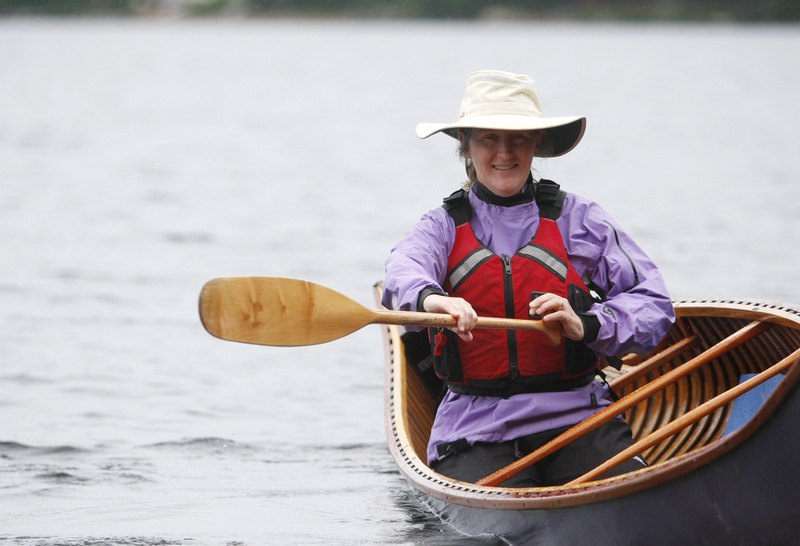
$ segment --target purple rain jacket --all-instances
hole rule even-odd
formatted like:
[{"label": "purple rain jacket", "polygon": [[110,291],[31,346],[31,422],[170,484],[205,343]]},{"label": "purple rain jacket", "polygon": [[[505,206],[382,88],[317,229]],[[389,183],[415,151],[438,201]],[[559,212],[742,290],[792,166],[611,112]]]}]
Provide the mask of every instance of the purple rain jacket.
[{"label": "purple rain jacket", "polygon": [[[660,272],[649,258],[598,204],[568,192],[565,198],[561,215],[557,221],[572,265],[588,284],[592,283],[605,293],[606,301],[594,304],[590,312],[597,316],[601,326],[595,339],[586,343],[599,356],[621,355],[630,352],[647,353],[661,340],[675,319],[672,303]],[[437,445],[465,439],[469,442],[501,442],[563,426],[574,425],[610,404],[607,385],[595,380],[585,386],[567,391],[520,394],[505,399],[501,398],[456,394],[449,390],[438,408],[428,448],[429,464],[438,458]],[[455,239],[455,223],[444,208],[440,207],[425,214],[420,221],[392,250],[386,261],[383,303],[387,308],[417,311],[420,292],[427,287],[444,293],[442,286],[447,273],[448,256]],[[487,203],[470,190],[469,199],[474,212],[470,223],[478,239],[498,256],[510,256],[530,241],[537,231],[539,223],[538,206],[534,200],[509,206]]]}]

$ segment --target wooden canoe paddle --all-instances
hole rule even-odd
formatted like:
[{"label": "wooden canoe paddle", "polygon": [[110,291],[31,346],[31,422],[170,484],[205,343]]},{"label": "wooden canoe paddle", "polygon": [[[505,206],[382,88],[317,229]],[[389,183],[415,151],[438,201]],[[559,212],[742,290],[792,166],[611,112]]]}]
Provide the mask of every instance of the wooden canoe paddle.
[{"label": "wooden canoe paddle", "polygon": [[[199,309],[202,324],[209,333],[224,340],[272,346],[301,346],[325,343],[348,335],[370,324],[388,324],[423,327],[454,327],[457,321],[449,314],[368,309],[357,302],[329,288],[307,281],[276,277],[232,277],[213,279],[206,283],[200,294]],[[541,320],[513,319],[478,317],[477,328],[536,330],[543,332],[554,345],[560,342],[562,330],[559,322],[548,323]]]}]

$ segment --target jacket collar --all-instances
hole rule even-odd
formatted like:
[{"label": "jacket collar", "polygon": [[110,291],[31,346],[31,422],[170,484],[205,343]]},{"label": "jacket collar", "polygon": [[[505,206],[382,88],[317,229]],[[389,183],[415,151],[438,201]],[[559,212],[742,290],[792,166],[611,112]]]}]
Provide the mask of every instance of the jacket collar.
[{"label": "jacket collar", "polygon": [[509,197],[504,197],[496,195],[478,181],[473,187],[477,197],[483,201],[490,204],[505,207],[510,207],[531,202],[535,199],[535,193],[532,175],[529,175],[529,177],[520,193]]}]

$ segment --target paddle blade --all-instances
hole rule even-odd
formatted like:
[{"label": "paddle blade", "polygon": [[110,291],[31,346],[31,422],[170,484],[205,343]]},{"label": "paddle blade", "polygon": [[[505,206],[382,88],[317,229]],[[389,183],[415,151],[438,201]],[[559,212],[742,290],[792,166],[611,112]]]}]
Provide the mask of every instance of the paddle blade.
[{"label": "paddle blade", "polygon": [[205,284],[201,292],[199,306],[201,320],[208,333],[225,340],[272,346],[300,346],[324,343],[343,337],[371,323],[372,311],[339,293],[325,287],[306,281],[275,277],[239,277],[214,279]]}]

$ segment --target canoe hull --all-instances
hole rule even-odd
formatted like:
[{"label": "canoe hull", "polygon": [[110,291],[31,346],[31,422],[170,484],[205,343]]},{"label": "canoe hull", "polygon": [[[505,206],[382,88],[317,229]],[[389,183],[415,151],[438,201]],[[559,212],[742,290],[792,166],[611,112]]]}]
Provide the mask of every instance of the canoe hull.
[{"label": "canoe hull", "polygon": [[439,518],[465,534],[496,536],[514,545],[648,545],[652,546],[697,545],[800,545],[800,523],[798,519],[798,502],[800,498],[800,438],[795,417],[800,415],[800,390],[795,390],[773,416],[746,442],[714,462],[658,486],[605,501],[560,508],[533,510],[506,510],[460,505],[421,494],[420,499]]},{"label": "canoe hull", "polygon": [[[511,545],[590,544],[800,544],[800,520],[796,506],[800,497],[800,436],[796,432],[800,409],[800,368],[794,363],[758,413],[741,428],[722,438],[722,430],[730,415],[730,404],[678,435],[679,439],[653,447],[651,468],[615,478],[568,487],[518,489],[475,486],[439,475],[425,464],[425,446],[433,418],[435,394],[415,363],[413,336],[389,325],[384,331],[386,354],[386,426],[389,448],[401,472],[423,501],[443,522],[468,535],[500,537]],[[625,384],[623,394],[633,391],[663,372],[681,365],[750,321],[770,322],[768,332],[723,356],[668,389],[654,401],[625,414],[638,435],[646,435],[670,414],[670,419],[737,383],[742,374],[766,370],[782,358],[794,358],[800,343],[800,309],[765,302],[675,302],[681,319],[662,350],[672,345],[686,344],[685,355],[672,359],[661,368]],[[644,359],[629,360],[637,366]]]}]

